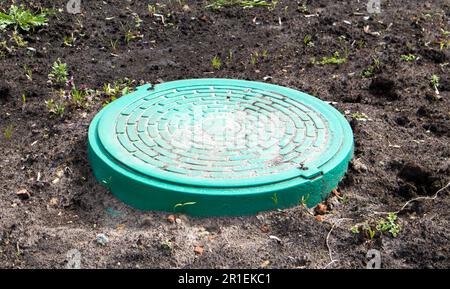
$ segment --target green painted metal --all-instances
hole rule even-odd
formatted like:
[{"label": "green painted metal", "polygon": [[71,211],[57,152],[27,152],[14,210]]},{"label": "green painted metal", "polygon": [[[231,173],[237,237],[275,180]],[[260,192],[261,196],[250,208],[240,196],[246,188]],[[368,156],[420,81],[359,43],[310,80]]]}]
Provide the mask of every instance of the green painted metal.
[{"label": "green painted metal", "polygon": [[89,129],[89,158],[94,176],[118,198],[129,205],[138,209],[178,212],[199,216],[247,215],[270,209],[292,207],[304,201],[310,207],[322,201],[344,176],[353,153],[353,135],[347,120],[330,105],[312,96],[293,89],[265,83],[225,79],[196,79],[169,82],[153,86],[146,85],[106,106],[93,120]]}]

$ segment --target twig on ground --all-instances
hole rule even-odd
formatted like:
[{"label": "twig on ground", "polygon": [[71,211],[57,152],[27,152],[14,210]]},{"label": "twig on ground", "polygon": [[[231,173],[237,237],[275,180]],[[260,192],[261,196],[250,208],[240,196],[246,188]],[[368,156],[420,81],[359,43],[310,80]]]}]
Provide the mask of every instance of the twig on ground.
[{"label": "twig on ground", "polygon": [[440,189],[431,197],[420,197],[414,198],[406,202],[398,211],[392,212],[374,212],[374,214],[388,214],[392,213],[397,214],[401,212],[411,203],[415,201],[422,200],[435,200],[441,192],[445,190],[450,187],[450,183],[447,184],[447,185]]},{"label": "twig on ground", "polygon": [[155,13],[153,13],[153,16],[158,17],[160,18],[163,25],[165,26],[166,24],[165,23],[165,19],[163,15]]},{"label": "twig on ground", "polygon": [[329,240],[332,232],[335,227],[342,221],[349,220],[353,220],[349,218],[342,218],[337,220],[333,223],[331,228],[327,235],[326,240],[326,245],[329,253],[330,261],[323,269],[325,269],[329,267],[332,264],[340,260],[337,259],[333,259],[332,255],[332,251],[330,246],[329,244]]}]

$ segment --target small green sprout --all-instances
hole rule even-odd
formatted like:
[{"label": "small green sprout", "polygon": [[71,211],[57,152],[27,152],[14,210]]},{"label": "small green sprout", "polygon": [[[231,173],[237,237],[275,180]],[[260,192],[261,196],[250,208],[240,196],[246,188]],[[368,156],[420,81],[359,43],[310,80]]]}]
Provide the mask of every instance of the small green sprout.
[{"label": "small green sprout", "polygon": [[133,17],[134,23],[136,28],[139,28],[143,22],[143,20],[138,16],[140,15],[136,14]]},{"label": "small green sprout", "polygon": [[378,58],[373,58],[371,65],[365,70],[361,73],[361,76],[364,78],[368,78],[373,76],[375,72],[379,70],[380,66],[380,62]]},{"label": "small green sprout", "polygon": [[430,82],[430,84],[436,91],[437,89],[438,88],[440,79],[438,75],[433,74],[431,77]]},{"label": "small green sprout", "polygon": [[448,49],[450,46],[450,40],[442,40],[439,42],[440,50]]},{"label": "small green sprout", "polygon": [[228,62],[229,61],[233,60],[234,56],[234,54],[232,50],[230,48],[228,55],[227,60],[228,58]]},{"label": "small green sprout", "polygon": [[211,61],[211,62],[213,69],[218,70],[221,68],[222,64],[222,63],[221,59],[217,56],[215,56]]},{"label": "small green sprout", "polygon": [[261,56],[262,60],[266,60],[268,56],[268,52],[267,49],[263,49],[261,52]]},{"label": "small green sprout", "polygon": [[376,227],[376,230],[381,231],[379,232],[383,233],[390,232],[393,237],[397,237],[398,233],[400,232],[401,228],[400,224],[396,224],[397,216],[395,213],[389,213],[386,219],[383,219],[379,221]]},{"label": "small green sprout", "polygon": [[354,234],[359,234],[360,232],[359,226],[358,224],[353,226],[350,228],[350,231]]},{"label": "small green sprout", "polygon": [[350,231],[355,234],[359,234],[362,228],[366,234],[367,232],[369,239],[373,239],[377,233],[377,232],[381,233],[381,236],[386,233],[390,233],[393,237],[397,237],[402,227],[397,223],[397,215],[394,213],[389,213],[386,219],[380,219],[373,230],[372,226],[367,222],[361,224],[357,224],[350,228]]},{"label": "small green sprout", "polygon": [[108,83],[103,85],[103,91],[99,94],[104,94],[105,96],[109,98],[110,99],[106,101],[106,105],[107,104],[116,100],[116,99],[133,91],[133,89],[132,84],[136,81],[125,78],[125,79],[118,81],[116,81],[112,84]]},{"label": "small green sprout", "polygon": [[14,128],[12,124],[8,125],[8,126],[4,128],[4,132],[3,133],[5,137],[5,138],[9,140],[12,136],[12,135]]},{"label": "small green sprout", "polygon": [[126,32],[125,30],[124,39],[126,44],[129,45],[132,40],[136,38],[135,37],[132,31],[131,30],[127,30]]},{"label": "small green sprout", "polygon": [[74,85],[71,90],[72,97],[74,102],[79,103],[83,102],[83,101],[85,98],[84,91],[80,90],[78,90]]},{"label": "small green sprout", "polygon": [[314,42],[313,44],[311,35],[305,35],[303,39],[303,42],[306,47],[314,47]]},{"label": "small green sprout", "polygon": [[24,72],[25,70],[25,75],[29,81],[33,81],[33,72],[31,68],[26,64],[23,66]]},{"label": "small green sprout", "polygon": [[75,39],[73,33],[70,35],[68,35],[64,36],[63,42],[65,46],[66,46],[70,47],[74,45]]},{"label": "small green sprout", "polygon": [[308,12],[308,8],[306,2],[307,1],[300,3],[298,3],[298,5],[297,9],[300,13],[304,14],[307,14]]},{"label": "small green sprout", "polygon": [[407,62],[411,62],[415,60],[416,60],[417,57],[413,54],[409,53],[410,54],[402,54],[400,57],[400,59]]},{"label": "small green sprout", "polygon": [[47,108],[49,112],[58,116],[61,117],[63,116],[65,109],[65,104],[62,102],[56,102],[52,99],[45,101]]},{"label": "small green sprout", "polygon": [[93,93],[93,91],[92,90],[84,89],[77,89],[75,85],[73,85],[70,90],[71,100],[76,107],[78,107],[83,108],[88,106],[89,102],[87,96],[88,98],[89,93]]},{"label": "small green sprout", "polygon": [[278,194],[276,193],[275,192],[272,198],[273,204],[274,202],[274,207],[277,208],[278,208],[278,202],[279,202],[278,198]]},{"label": "small green sprout", "polygon": [[442,33],[444,37],[449,37],[450,35],[450,31],[445,30],[441,28]]},{"label": "small green sprout", "polygon": [[156,5],[154,5],[148,4],[148,12],[150,16],[152,16],[157,12],[156,7]]},{"label": "small green sprout", "polygon": [[338,197],[339,201],[343,204],[347,204],[349,201],[349,197],[346,195],[345,195],[341,197]]},{"label": "small green sprout", "polygon": [[12,34],[12,38],[17,45],[19,47],[23,47],[27,45],[28,43],[28,42],[24,40],[22,36],[15,31]]},{"label": "small green sprout", "polygon": [[226,61],[224,61],[228,64],[230,64],[234,58],[234,54],[232,50],[230,49],[228,52],[228,56],[227,54]]},{"label": "small green sprout", "polygon": [[369,117],[365,114],[360,112],[355,112],[350,115],[353,119],[360,120],[367,120],[368,118]]},{"label": "small green sprout", "polygon": [[366,41],[364,39],[360,39],[359,41],[358,39],[357,45],[359,49],[365,48],[367,45]]},{"label": "small green sprout", "polygon": [[113,51],[116,51],[117,49],[118,44],[119,40],[118,39],[112,40],[111,38],[110,43],[111,47]]},{"label": "small green sprout", "polygon": [[350,229],[351,233],[356,234],[362,233],[361,232],[362,229],[363,231],[365,236],[366,232],[370,240],[372,240],[375,236],[377,232],[377,230],[372,228],[368,222],[364,222],[363,224],[357,224],[351,227]]},{"label": "small green sprout", "polygon": [[366,223],[365,226],[365,227],[367,230],[369,234],[369,238],[372,240],[375,236],[376,234],[376,230],[373,230],[371,226],[370,225]]},{"label": "small green sprout", "polygon": [[239,6],[244,8],[263,7],[268,7],[272,9],[275,7],[278,1],[274,1],[271,3],[261,0],[251,0],[247,1],[239,0],[212,0],[206,7],[214,10],[218,10],[222,8],[235,6]]},{"label": "small green sprout", "polygon": [[307,203],[310,198],[310,194],[309,193],[305,196],[302,196],[300,202],[301,206],[305,208],[307,208]]},{"label": "small green sprout", "polygon": [[346,57],[340,57],[340,53],[337,51],[332,55],[334,56],[326,57],[322,57],[322,59],[318,61],[317,61],[313,58],[311,61],[312,64],[323,65],[332,64],[339,65],[344,63],[348,60],[347,59]]},{"label": "small green sprout", "polygon": [[165,250],[170,252],[171,251],[172,251],[174,246],[172,241],[168,240],[164,240],[166,241],[161,242],[161,247]]},{"label": "small green sprout", "polygon": [[440,49],[441,50],[448,49],[450,46],[450,38],[449,40],[450,35],[450,31],[447,31],[443,29],[441,29],[442,33],[442,38],[439,43]]},{"label": "small green sprout", "polygon": [[259,7],[270,7],[271,5],[272,4],[266,1],[258,0],[254,0],[252,1],[239,1],[241,2],[240,6],[246,8]]},{"label": "small green sprout", "polygon": [[256,55],[252,53],[250,58],[250,62],[254,67],[257,63],[258,61],[258,59],[257,55]]},{"label": "small green sprout", "polygon": [[255,51],[251,54],[250,59],[250,64],[252,64],[254,66],[260,62],[266,60],[268,56],[268,51],[265,49],[264,48],[261,52],[259,51]]},{"label": "small green sprout", "polygon": [[62,63],[60,59],[59,58],[53,63],[51,72],[48,76],[49,80],[52,84],[57,84],[61,85],[66,83],[68,79],[67,63]]},{"label": "small green sprout", "polygon": [[8,47],[6,39],[5,41],[0,41],[0,57],[3,57],[7,54],[5,53],[9,53],[13,51],[13,47]]}]

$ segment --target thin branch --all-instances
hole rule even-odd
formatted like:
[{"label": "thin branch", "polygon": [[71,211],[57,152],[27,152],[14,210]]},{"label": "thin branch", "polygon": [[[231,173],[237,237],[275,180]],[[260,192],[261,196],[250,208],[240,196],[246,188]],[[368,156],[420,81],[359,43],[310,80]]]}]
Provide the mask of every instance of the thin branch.
[{"label": "thin branch", "polygon": [[440,189],[431,197],[420,197],[414,198],[406,202],[398,211],[392,212],[374,212],[374,214],[388,214],[392,213],[397,214],[401,212],[411,203],[415,201],[422,200],[435,200],[441,192],[445,190],[450,187],[450,183],[447,184],[447,185]]},{"label": "thin branch", "polygon": [[341,221],[349,220],[353,220],[349,218],[342,218],[337,220],[333,223],[331,228],[327,235],[326,240],[326,245],[329,253],[330,261],[323,269],[325,269],[335,262],[340,261],[337,259],[333,259],[332,255],[332,251],[330,245],[329,246],[329,241],[331,234],[335,227],[339,225]]},{"label": "thin branch", "polygon": [[[393,213],[397,214],[401,212],[411,203],[415,201],[422,200],[432,200],[436,199],[439,195],[440,193],[444,191],[450,187],[450,183],[447,184],[447,185],[440,189],[431,197],[418,197],[410,200],[403,205],[398,211],[392,212],[374,212],[374,214],[386,214]],[[326,240],[326,245],[328,250],[330,261],[323,269],[325,269],[332,265],[334,263],[340,261],[337,259],[333,259],[331,247],[329,243],[330,237],[333,231],[341,222],[341,221],[348,220],[353,220],[349,218],[342,218],[337,220],[333,223],[331,228],[327,235]]]}]

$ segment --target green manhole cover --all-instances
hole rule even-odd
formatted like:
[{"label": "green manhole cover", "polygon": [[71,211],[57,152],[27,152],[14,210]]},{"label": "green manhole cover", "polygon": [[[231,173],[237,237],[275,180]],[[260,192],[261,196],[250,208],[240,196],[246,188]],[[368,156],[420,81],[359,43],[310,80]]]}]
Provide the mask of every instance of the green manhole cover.
[{"label": "green manhole cover", "polygon": [[92,121],[89,131],[89,157],[95,177],[116,196],[127,204],[140,209],[182,212],[196,216],[245,215],[260,211],[294,206],[304,202],[311,207],[324,199],[343,177],[353,153],[353,137],[351,129],[345,118],[331,106],[316,98],[296,90],[269,84],[237,80],[219,79],[198,79],[169,82],[154,86],[148,85],[138,87],[136,91],[117,100],[105,107]]}]

